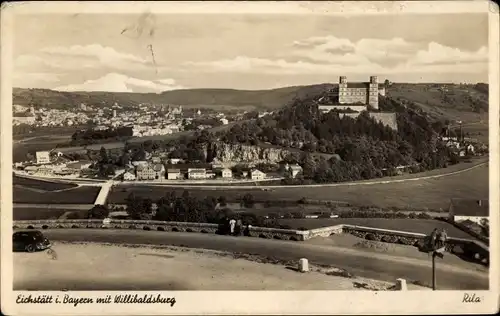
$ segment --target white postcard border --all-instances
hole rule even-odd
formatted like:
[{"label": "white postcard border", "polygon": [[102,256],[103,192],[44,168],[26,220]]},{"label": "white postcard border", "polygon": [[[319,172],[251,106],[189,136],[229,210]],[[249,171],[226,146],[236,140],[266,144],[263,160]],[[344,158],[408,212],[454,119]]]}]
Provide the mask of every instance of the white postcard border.
[{"label": "white postcard border", "polygon": [[[1,13],[1,138],[1,251],[1,307],[4,314],[76,314],[88,315],[93,314],[304,314],[424,314],[458,313],[462,314],[493,313],[498,310],[498,269],[500,265],[498,253],[499,241],[499,127],[499,27],[498,6],[492,2],[482,1],[412,1],[408,2],[347,2],[325,3],[320,2],[282,3],[249,2],[243,3],[215,2],[196,3],[180,2],[123,2],[119,3],[103,2],[68,2],[20,3],[3,5]],[[490,291],[472,291],[481,298],[481,303],[462,303],[464,291],[420,291],[398,292],[342,291],[179,291],[161,292],[162,297],[176,297],[176,303],[173,307],[156,304],[81,304],[76,307],[69,304],[15,304],[17,294],[47,294],[92,297],[121,294],[138,293],[144,296],[144,292],[12,292],[12,271],[13,267],[11,238],[12,230],[12,153],[12,88],[11,84],[12,64],[12,27],[14,20],[13,14],[52,13],[135,13],[145,10],[161,13],[227,13],[338,14],[435,13],[489,12],[490,22],[489,44],[490,64],[489,85],[490,109],[489,113],[490,131],[490,212],[491,242]],[[149,292],[156,295],[160,292]]]}]

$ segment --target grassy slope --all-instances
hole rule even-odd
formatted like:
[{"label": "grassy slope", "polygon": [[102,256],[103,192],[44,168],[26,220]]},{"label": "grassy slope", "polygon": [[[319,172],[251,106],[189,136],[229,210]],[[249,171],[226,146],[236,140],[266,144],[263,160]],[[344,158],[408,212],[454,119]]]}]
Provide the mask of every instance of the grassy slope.
[{"label": "grassy slope", "polygon": [[303,227],[311,229],[342,224],[348,224],[385,229],[406,231],[410,232],[428,234],[432,232],[434,228],[445,228],[450,237],[463,238],[472,238],[467,233],[462,231],[448,223],[442,221],[434,220],[408,219],[391,219],[369,218],[338,218],[334,219],[283,219],[279,220],[279,224],[291,226],[293,230]]},{"label": "grassy slope", "polygon": [[[397,99],[406,100],[414,102],[432,117],[441,119],[460,120],[467,122],[479,122],[483,121],[487,126],[488,122],[488,117],[487,113],[488,105],[488,94],[476,89],[472,86],[461,86],[457,85],[449,86],[447,92],[440,91],[438,88],[427,84],[394,84],[388,90],[388,96]],[[481,109],[483,109],[482,113],[477,113],[473,111],[472,104],[469,100],[469,97],[476,102]],[[442,98],[446,93],[448,101]]]},{"label": "grassy slope", "polygon": [[37,192],[21,187],[13,187],[13,203],[45,204],[93,204],[99,192],[100,188],[98,187],[81,187],[61,192]]}]

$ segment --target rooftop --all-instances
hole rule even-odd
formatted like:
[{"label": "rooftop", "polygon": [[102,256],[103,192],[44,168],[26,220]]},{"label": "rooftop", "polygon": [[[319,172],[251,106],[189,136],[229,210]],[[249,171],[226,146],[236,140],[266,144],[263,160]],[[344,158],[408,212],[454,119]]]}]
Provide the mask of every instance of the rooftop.
[{"label": "rooftop", "polygon": [[472,216],[489,217],[489,200],[485,199],[478,200],[476,199],[451,199],[451,204],[453,207],[453,215],[460,216]]}]

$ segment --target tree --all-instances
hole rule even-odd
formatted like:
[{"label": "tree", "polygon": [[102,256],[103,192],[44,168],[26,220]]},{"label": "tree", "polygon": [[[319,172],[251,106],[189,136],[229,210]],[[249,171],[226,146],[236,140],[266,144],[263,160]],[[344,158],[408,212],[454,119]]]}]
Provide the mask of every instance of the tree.
[{"label": "tree", "polygon": [[104,205],[95,205],[93,208],[88,211],[87,218],[90,219],[103,219],[108,217],[109,213],[109,209]]},{"label": "tree", "polygon": [[225,196],[220,196],[217,200],[217,201],[221,207],[225,207],[227,204],[227,200]]},{"label": "tree", "polygon": [[253,207],[255,203],[253,195],[249,193],[248,193],[244,195],[242,199],[242,205],[247,208],[251,208]]},{"label": "tree", "polygon": [[108,157],[106,149],[103,146],[100,148],[99,161],[104,164],[108,163]]}]

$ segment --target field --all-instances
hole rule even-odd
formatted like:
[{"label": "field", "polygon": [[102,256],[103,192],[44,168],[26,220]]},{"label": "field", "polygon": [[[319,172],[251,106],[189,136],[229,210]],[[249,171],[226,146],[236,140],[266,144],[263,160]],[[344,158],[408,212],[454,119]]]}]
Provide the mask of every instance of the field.
[{"label": "field", "polygon": [[[379,184],[365,184],[361,182],[355,185],[330,187],[326,186],[312,187],[287,187],[273,188],[266,191],[257,187],[241,189],[233,188],[206,188],[200,188],[192,187],[187,189],[191,195],[199,197],[212,196],[216,198],[223,195],[230,201],[238,201],[244,194],[251,193],[257,201],[270,201],[281,200],[296,201],[304,197],[308,199],[334,201],[348,203],[354,205],[426,209],[447,209],[451,198],[467,196],[474,199],[487,198],[489,193],[489,183],[488,166],[486,165],[461,173],[437,178]],[[113,187],[107,202],[114,204],[121,204],[132,191],[137,195],[157,200],[167,192],[174,191],[179,195],[186,189],[178,187],[142,186],[137,185],[131,186],[123,186]],[[444,170],[436,170],[426,173],[397,177],[393,179],[419,177],[460,170],[474,165],[473,164],[465,164],[453,166]]]},{"label": "field", "polygon": [[50,208],[50,206],[47,208],[34,208],[14,207],[12,215],[14,221],[21,220],[44,220],[57,219],[61,217],[64,213],[69,212],[74,212],[86,214],[88,212],[85,210],[72,210],[68,209]]},{"label": "field", "polygon": [[467,136],[467,133],[469,133],[469,137],[473,139],[476,139],[483,143],[488,144],[489,140],[489,126],[487,121],[483,123],[478,123],[464,124],[463,126],[463,130],[464,136],[468,137]]},{"label": "field", "polygon": [[397,230],[417,233],[428,234],[432,232],[434,228],[444,228],[450,237],[463,238],[471,239],[472,237],[465,232],[456,228],[450,224],[442,221],[434,220],[408,219],[391,219],[369,218],[332,218],[330,219],[280,219],[278,224],[291,226],[294,229],[298,229],[303,227],[309,229],[331,226],[342,224],[347,224],[363,226],[384,229]]},{"label": "field", "polygon": [[31,188],[44,191],[55,191],[73,188],[77,188],[77,185],[69,183],[61,183],[51,182],[39,180],[13,176],[13,186],[19,186]]},{"label": "field", "polygon": [[[479,91],[472,86],[465,86],[461,87],[457,85],[447,85],[448,91],[441,91],[436,87],[425,84],[393,84],[387,91],[392,98],[408,100],[413,102],[433,117],[442,119],[459,120],[466,122],[472,122],[485,121],[487,127],[488,96],[486,93]],[[480,113],[473,111],[474,107],[472,100],[476,103],[476,110],[481,109]]]},{"label": "field", "polygon": [[98,187],[80,187],[62,192],[37,192],[29,189],[18,187],[13,187],[13,203],[47,204],[93,204],[99,192],[100,188]]}]

